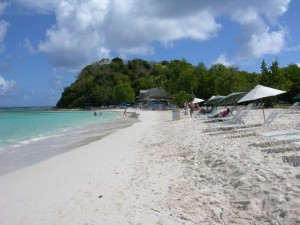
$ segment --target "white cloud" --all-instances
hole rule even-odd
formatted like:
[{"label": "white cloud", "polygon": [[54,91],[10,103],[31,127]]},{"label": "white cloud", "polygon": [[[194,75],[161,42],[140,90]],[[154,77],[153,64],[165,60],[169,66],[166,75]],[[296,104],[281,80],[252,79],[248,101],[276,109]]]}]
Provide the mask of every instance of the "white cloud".
[{"label": "white cloud", "polygon": [[23,10],[28,9],[26,10],[32,11],[32,10],[38,13],[48,13],[53,12],[53,11],[56,7],[62,0],[44,0],[40,1],[32,0],[14,0],[14,4],[17,4],[21,6]]},{"label": "white cloud", "polygon": [[48,54],[50,62],[61,67],[70,68],[79,67],[98,58],[104,48],[103,43],[104,39],[104,35],[101,35],[103,21],[106,11],[106,4],[103,0],[100,5],[98,0],[89,0],[79,4],[72,4],[66,1],[63,1],[57,6],[56,11],[57,25],[47,30],[45,41],[39,44],[39,50]]},{"label": "white cloud", "polygon": [[276,20],[287,11],[290,0],[251,0],[234,0],[225,2],[221,0],[210,1],[178,0],[142,0],[49,0],[39,1],[33,0],[16,0],[29,8],[38,12],[54,12],[56,19],[56,24],[47,30],[46,37],[38,46],[39,50],[48,54],[50,62],[58,66],[66,68],[79,68],[100,58],[102,54],[107,55],[111,52],[116,52],[123,56],[134,54],[140,55],[153,54],[155,50],[152,45],[155,41],[166,47],[172,47],[174,42],[183,39],[190,39],[198,41],[205,41],[216,37],[223,28],[222,19],[227,18],[240,25],[240,33],[235,43],[228,47],[233,54],[226,53],[234,60],[254,58],[269,54],[278,54],[285,46],[286,32]]},{"label": "white cloud", "polygon": [[63,81],[63,76],[59,74],[60,73],[56,70],[58,69],[53,69],[53,73],[51,78],[48,82],[52,88],[58,90],[62,89]]},{"label": "white cloud", "polygon": [[287,47],[285,50],[289,52],[298,51],[300,51],[300,45],[295,46]]},{"label": "white cloud", "polygon": [[218,59],[211,64],[222,64],[226,66],[230,66],[234,64],[234,63],[227,60],[226,55],[227,54],[222,54],[217,58]]},{"label": "white cloud", "polygon": [[36,50],[32,44],[31,43],[29,39],[27,38],[25,38],[24,41],[23,46],[30,54],[34,54],[36,51]]},{"label": "white cloud", "polygon": [[110,58],[110,50],[102,47],[100,49],[98,58],[101,59],[106,58]]},{"label": "white cloud", "polygon": [[256,35],[257,34],[253,34],[249,43],[249,47],[254,57],[260,57],[266,54],[276,54],[280,52],[284,47],[285,42],[284,39],[284,33],[283,31],[280,31],[276,32],[267,32]]},{"label": "white cloud", "polygon": [[1,14],[5,11],[6,7],[10,4],[8,2],[0,2],[0,14]]},{"label": "white cloud", "polygon": [[4,95],[15,86],[16,82],[13,80],[5,80],[1,75],[0,77],[0,95]]},{"label": "white cloud", "polygon": [[[2,52],[3,51],[5,47],[3,43],[4,40],[9,26],[9,23],[8,22],[4,20],[0,20],[0,52]],[[4,12],[6,8],[9,4],[8,2],[0,2],[0,15]]]},{"label": "white cloud", "polygon": [[228,11],[229,17],[240,25],[240,33],[233,45],[233,58],[237,61],[248,61],[254,58],[262,57],[269,54],[277,54],[284,50],[286,44],[285,41],[287,34],[286,30],[277,22],[278,18],[286,12],[289,4],[290,0],[276,0],[272,1],[240,1],[240,3]]},{"label": "white cloud", "polygon": [[5,47],[3,43],[4,40],[9,26],[9,23],[3,20],[1,20],[0,23],[0,52],[2,52],[3,51]]}]

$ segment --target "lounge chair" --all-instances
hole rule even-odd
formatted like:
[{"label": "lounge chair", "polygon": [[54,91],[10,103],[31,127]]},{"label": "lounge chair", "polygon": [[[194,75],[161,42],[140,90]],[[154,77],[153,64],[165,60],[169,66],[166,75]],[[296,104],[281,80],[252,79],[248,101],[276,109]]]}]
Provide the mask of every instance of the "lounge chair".
[{"label": "lounge chair", "polygon": [[298,113],[300,112],[299,105],[300,107],[300,102],[296,102],[289,108],[281,111],[281,113],[287,114],[292,113]]},{"label": "lounge chair", "polygon": [[277,112],[272,112],[265,120],[263,123],[247,124],[243,124],[239,123],[225,126],[220,127],[219,130],[231,130],[237,133],[241,133],[240,134],[244,132],[250,131],[254,129],[256,129],[260,127],[267,127],[272,123],[279,113]]},{"label": "lounge chair", "polygon": [[271,136],[269,137],[274,136],[283,135],[300,133],[300,123],[298,123],[293,129],[281,130],[268,132],[258,133],[258,135],[264,136],[266,137]]},{"label": "lounge chair", "polygon": [[264,103],[258,103],[254,105],[250,108],[255,109],[260,109],[264,108]]},{"label": "lounge chair", "polygon": [[298,151],[297,150],[299,151],[300,147],[300,141],[295,141],[297,142],[293,142],[291,143],[294,151]]},{"label": "lounge chair", "polygon": [[[224,122],[223,125],[226,124],[231,124],[240,123],[242,122],[240,118],[240,113],[243,111],[249,111],[253,105],[253,103],[249,103],[244,109],[241,108],[237,110],[235,109],[237,108],[232,108],[232,112],[231,110],[230,115],[226,114],[229,115],[225,117],[221,117],[215,118],[214,122]],[[241,116],[246,117],[246,113],[242,113],[245,114]],[[234,114],[232,113],[236,110],[237,112]],[[220,125],[219,123],[218,126]],[[211,118],[210,116],[209,118]]]},{"label": "lounge chair", "polygon": [[300,147],[300,141],[296,142],[291,143],[297,146]]},{"label": "lounge chair", "polygon": [[208,118],[216,115],[220,112],[219,111],[217,107],[213,107],[211,111],[206,113],[205,111],[205,113],[201,112],[196,114],[196,118],[203,119],[210,119]]},{"label": "lounge chair", "polygon": [[[291,144],[291,142],[295,142],[300,141],[300,132],[288,133],[274,135],[270,135],[271,132],[267,132],[265,133],[259,133],[258,135],[261,139],[262,144],[264,145],[268,144],[266,145],[276,146],[282,144]],[[268,141],[267,142],[263,144],[264,141]]]},{"label": "lounge chair", "polygon": [[242,111],[238,111],[230,120],[218,123],[208,124],[208,128],[203,131],[211,132],[210,131],[226,130],[230,130],[234,128],[236,126],[245,126],[244,123],[244,118],[248,115],[248,111],[246,110],[240,110]]},{"label": "lounge chair", "polygon": [[234,116],[233,111],[234,113],[234,110],[236,109],[233,108],[229,109],[228,115],[227,113],[225,116],[223,116],[219,117],[219,113],[218,113],[213,116],[208,116],[208,118],[210,121],[211,122],[222,122],[231,120]]},{"label": "lounge chair", "polygon": [[292,134],[286,134],[282,135],[270,136],[267,138],[273,139],[271,140],[277,141],[284,144],[285,143],[287,142],[300,141],[300,135],[299,133],[296,133]]}]

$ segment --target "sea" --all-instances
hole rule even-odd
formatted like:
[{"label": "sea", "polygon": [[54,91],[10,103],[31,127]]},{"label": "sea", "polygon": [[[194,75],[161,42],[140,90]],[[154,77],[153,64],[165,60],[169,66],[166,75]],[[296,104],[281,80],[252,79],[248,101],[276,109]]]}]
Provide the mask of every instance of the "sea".
[{"label": "sea", "polygon": [[116,130],[133,124],[136,120],[132,118],[124,118],[122,112],[110,110],[54,110],[50,107],[19,107],[17,108],[0,108],[0,175],[25,167],[57,155],[71,150],[77,147],[100,139]]}]

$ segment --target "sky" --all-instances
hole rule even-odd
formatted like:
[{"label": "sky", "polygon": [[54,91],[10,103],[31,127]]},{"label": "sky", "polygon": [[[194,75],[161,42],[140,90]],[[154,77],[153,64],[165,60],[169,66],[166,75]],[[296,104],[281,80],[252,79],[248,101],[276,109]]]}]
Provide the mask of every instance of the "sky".
[{"label": "sky", "polygon": [[102,59],[120,57],[126,61],[135,58],[158,62],[164,60],[184,59],[196,66],[201,61],[209,68],[212,64],[221,63],[227,66],[236,66],[241,70],[260,73],[260,67],[263,59],[269,67],[273,61],[278,60],[280,68],[293,64],[300,66],[300,27],[298,23],[300,19],[300,0],[167,0],[12,0],[0,0],[0,107],[35,106],[55,106],[65,88],[71,85],[84,67]]}]

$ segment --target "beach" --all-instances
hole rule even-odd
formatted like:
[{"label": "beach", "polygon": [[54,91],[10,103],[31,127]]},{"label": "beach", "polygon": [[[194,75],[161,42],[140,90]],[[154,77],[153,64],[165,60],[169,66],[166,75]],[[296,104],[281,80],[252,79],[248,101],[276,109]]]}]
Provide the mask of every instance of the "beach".
[{"label": "beach", "polygon": [[[300,120],[300,113],[290,114],[280,113],[268,127],[259,127],[242,131],[204,131],[210,127],[205,116],[195,116],[191,118],[182,114],[180,120],[172,120],[172,111],[134,111],[139,114],[139,121],[130,126],[116,131],[96,141],[73,149],[40,162],[0,176],[0,224],[7,225],[70,225],[74,225],[161,224],[165,225],[182,224],[190,225],[195,224],[237,224],[300,224],[300,169],[283,162],[282,156],[300,155],[299,151],[290,147],[290,143],[276,145],[259,137],[256,133],[274,130],[292,129]],[[263,123],[262,110],[251,110],[244,123]],[[269,149],[285,148],[289,151],[273,152]],[[266,109],[264,114],[268,115],[275,109]]]}]

